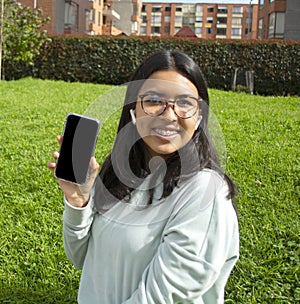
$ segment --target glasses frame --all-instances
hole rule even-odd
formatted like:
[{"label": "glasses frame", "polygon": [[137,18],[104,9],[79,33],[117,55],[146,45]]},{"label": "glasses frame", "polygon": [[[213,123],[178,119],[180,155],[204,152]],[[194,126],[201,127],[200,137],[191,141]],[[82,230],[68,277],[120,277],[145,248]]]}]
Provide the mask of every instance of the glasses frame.
[{"label": "glasses frame", "polygon": [[137,97],[140,99],[142,108],[145,114],[146,114],[152,117],[157,117],[163,114],[167,108],[168,105],[172,103],[171,107],[176,116],[177,116],[182,119],[188,119],[194,116],[200,108],[200,103],[204,100],[200,97],[186,96],[193,99],[197,101],[198,106],[195,110],[193,114],[187,117],[183,117],[181,116],[176,112],[175,105],[177,98],[173,99],[169,99],[164,97],[159,96],[162,102],[163,100],[164,104],[164,107],[162,111],[162,112],[157,115],[152,115],[145,111],[143,99],[145,97],[150,95],[152,94],[142,94]]}]

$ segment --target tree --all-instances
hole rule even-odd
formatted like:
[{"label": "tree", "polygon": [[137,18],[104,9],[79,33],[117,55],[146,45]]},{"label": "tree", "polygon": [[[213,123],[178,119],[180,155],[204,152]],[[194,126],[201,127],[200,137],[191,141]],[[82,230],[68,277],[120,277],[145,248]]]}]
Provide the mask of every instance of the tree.
[{"label": "tree", "polygon": [[[2,9],[1,11],[0,38],[1,39],[0,46],[0,68],[2,60],[22,62],[29,65],[33,65],[35,56],[39,55],[41,48],[49,39],[45,30],[41,29],[50,19],[47,17],[43,17],[41,9],[33,9],[21,4],[15,0],[0,0]],[[0,70],[0,81],[1,79],[1,68]]]}]

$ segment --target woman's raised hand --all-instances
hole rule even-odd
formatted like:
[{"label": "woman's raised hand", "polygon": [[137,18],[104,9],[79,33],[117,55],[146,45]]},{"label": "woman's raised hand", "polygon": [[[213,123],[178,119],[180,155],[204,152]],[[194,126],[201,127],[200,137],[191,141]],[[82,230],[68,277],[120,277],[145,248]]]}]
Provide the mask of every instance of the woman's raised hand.
[{"label": "woman's raised hand", "polygon": [[[64,180],[58,179],[57,180],[67,200],[72,206],[77,207],[84,207],[88,202],[90,196],[90,192],[93,186],[99,170],[99,165],[93,156],[90,161],[89,167],[89,171],[88,175],[87,180],[84,184],[80,185],[69,182]],[[56,166],[56,162],[49,161],[47,165],[54,175]],[[55,151],[53,154],[54,159],[57,160],[59,156],[59,152]],[[58,143],[61,144],[62,140],[62,136],[60,134],[57,138]]]}]

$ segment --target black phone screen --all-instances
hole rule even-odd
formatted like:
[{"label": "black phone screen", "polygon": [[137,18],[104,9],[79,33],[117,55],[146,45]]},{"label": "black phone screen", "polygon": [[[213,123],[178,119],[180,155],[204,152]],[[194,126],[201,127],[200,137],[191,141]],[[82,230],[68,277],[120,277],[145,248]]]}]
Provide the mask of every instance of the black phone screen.
[{"label": "black phone screen", "polygon": [[58,157],[55,173],[56,177],[62,179],[79,184],[83,184],[86,180],[88,172],[90,159],[93,156],[99,130],[99,122],[95,119],[71,113],[67,117],[63,137],[61,145],[59,159]]}]

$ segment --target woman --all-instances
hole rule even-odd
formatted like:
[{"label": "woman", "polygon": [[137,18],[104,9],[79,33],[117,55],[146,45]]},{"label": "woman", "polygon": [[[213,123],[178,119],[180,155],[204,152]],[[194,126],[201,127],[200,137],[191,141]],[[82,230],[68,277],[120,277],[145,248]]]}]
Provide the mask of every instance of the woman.
[{"label": "woman", "polygon": [[[85,185],[81,186],[58,180],[65,197],[64,225],[63,229],[65,252],[72,263],[82,271],[78,299],[79,303],[129,304],[192,303],[224,303],[224,286],[238,257],[239,243],[237,218],[233,204],[235,187],[229,177],[222,172],[212,145],[207,128],[209,99],[206,84],[200,69],[190,57],[178,51],[160,51],[147,58],[133,74],[128,85],[123,109],[114,146],[111,153],[104,163],[98,176],[98,165],[95,158],[91,158],[89,178]],[[49,162],[48,166],[54,173],[55,163]],[[54,158],[58,159],[59,153],[54,152]]]}]

